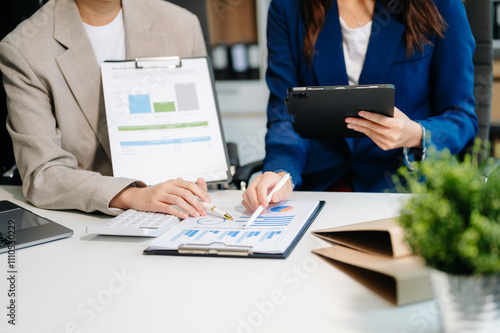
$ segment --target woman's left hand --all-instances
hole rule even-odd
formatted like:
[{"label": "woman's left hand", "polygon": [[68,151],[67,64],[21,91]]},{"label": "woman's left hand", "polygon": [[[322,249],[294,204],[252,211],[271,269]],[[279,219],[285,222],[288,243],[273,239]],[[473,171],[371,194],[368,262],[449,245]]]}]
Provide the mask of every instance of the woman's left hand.
[{"label": "woman's left hand", "polygon": [[348,128],[363,133],[374,141],[375,144],[384,150],[389,150],[403,147],[412,148],[421,148],[422,132],[421,125],[407,117],[402,111],[395,107],[394,110],[394,117],[389,117],[376,113],[365,111],[359,111],[358,115],[362,118],[347,117],[345,120]]}]

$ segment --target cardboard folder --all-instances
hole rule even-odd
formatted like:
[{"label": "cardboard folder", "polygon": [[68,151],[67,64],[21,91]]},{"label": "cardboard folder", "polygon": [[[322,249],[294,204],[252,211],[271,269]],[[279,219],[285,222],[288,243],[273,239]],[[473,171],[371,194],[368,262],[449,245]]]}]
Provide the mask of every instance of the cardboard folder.
[{"label": "cardboard folder", "polygon": [[396,305],[402,305],[427,300],[433,298],[428,269],[419,258],[411,255],[411,251],[405,243],[402,229],[395,220],[391,218],[332,228],[313,232],[313,234],[332,243],[333,246],[316,250],[314,252],[342,271],[392,303]]},{"label": "cardboard folder", "polygon": [[334,245],[331,247],[315,250],[313,252],[323,257],[330,263],[390,302],[396,305],[402,305],[430,299],[433,297],[427,268],[416,258],[411,256],[396,258],[392,258],[385,256],[375,255],[359,251],[340,245]]},{"label": "cardboard folder", "polygon": [[411,251],[404,240],[403,229],[399,226],[394,218],[388,218],[338,227],[321,230],[311,232],[317,236],[327,241],[343,245],[361,251],[395,257],[399,257],[411,255]]}]

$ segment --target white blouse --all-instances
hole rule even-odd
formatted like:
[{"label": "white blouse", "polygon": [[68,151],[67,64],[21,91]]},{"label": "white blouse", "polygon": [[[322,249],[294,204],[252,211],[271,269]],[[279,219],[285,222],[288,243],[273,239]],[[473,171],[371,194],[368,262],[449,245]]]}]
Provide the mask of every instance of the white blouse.
[{"label": "white blouse", "polygon": [[346,69],[350,85],[355,85],[359,83],[359,78],[364,64],[372,26],[372,20],[365,25],[357,28],[349,28],[341,17],[339,17],[342,32],[343,42],[343,50]]}]

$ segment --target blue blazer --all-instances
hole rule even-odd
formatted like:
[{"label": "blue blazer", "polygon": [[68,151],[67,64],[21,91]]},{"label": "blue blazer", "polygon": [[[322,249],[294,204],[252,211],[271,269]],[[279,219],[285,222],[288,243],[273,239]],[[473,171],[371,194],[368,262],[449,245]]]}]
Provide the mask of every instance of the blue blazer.
[{"label": "blue blazer", "polygon": [[[284,170],[290,172],[297,188],[303,190],[324,190],[345,173],[350,172],[353,186],[356,191],[381,191],[394,188],[390,177],[404,162],[402,149],[383,151],[368,138],[332,139],[327,140],[303,139],[294,132],[284,103],[287,87],[308,86],[348,85],[343,53],[341,29],[337,4],[335,0],[326,15],[325,24],[317,39],[316,50],[311,66],[302,53],[303,40],[305,31],[300,8],[300,0],[272,0],[268,18],[268,68],[266,79],[271,93],[268,108],[268,131],[266,137],[266,156],[263,171],[275,171]],[[395,105],[408,116],[425,127],[427,135],[431,137],[431,143],[439,149],[446,147],[454,154],[459,152],[472,141],[477,132],[478,125],[475,113],[473,56],[475,44],[467,19],[464,5],[461,0],[435,0],[436,5],[448,25],[444,38],[432,38],[432,44],[425,45],[423,52],[417,51],[407,58],[404,35],[405,28],[398,14],[391,14],[377,1],[375,8],[371,33],[365,61],[358,84],[393,84],[395,88]]]}]

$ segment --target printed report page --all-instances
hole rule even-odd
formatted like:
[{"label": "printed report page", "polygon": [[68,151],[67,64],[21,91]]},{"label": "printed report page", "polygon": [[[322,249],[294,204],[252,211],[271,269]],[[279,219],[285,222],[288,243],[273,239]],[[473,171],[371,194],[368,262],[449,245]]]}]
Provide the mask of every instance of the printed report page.
[{"label": "printed report page", "polygon": [[142,68],[136,68],[136,61],[104,63],[101,67],[107,120],[114,176],[140,179],[150,186],[173,178],[181,177],[187,180],[194,181],[201,176],[207,181],[221,181],[227,178],[227,164],[222,133],[208,65],[206,58],[182,59],[178,67],[170,66],[168,62],[141,62]]},{"label": "printed report page", "polygon": [[309,220],[320,202],[316,200],[285,201],[277,204],[271,204],[265,213],[261,214],[248,229],[243,229],[251,214],[241,204],[241,200],[218,200],[217,207],[232,216],[234,220],[229,220],[209,214],[201,217],[189,217],[178,223],[162,235],[151,242],[147,250],[177,250],[180,245],[192,244],[211,245],[223,244],[230,247],[249,246],[254,253],[284,253],[296,238],[298,234]]}]

